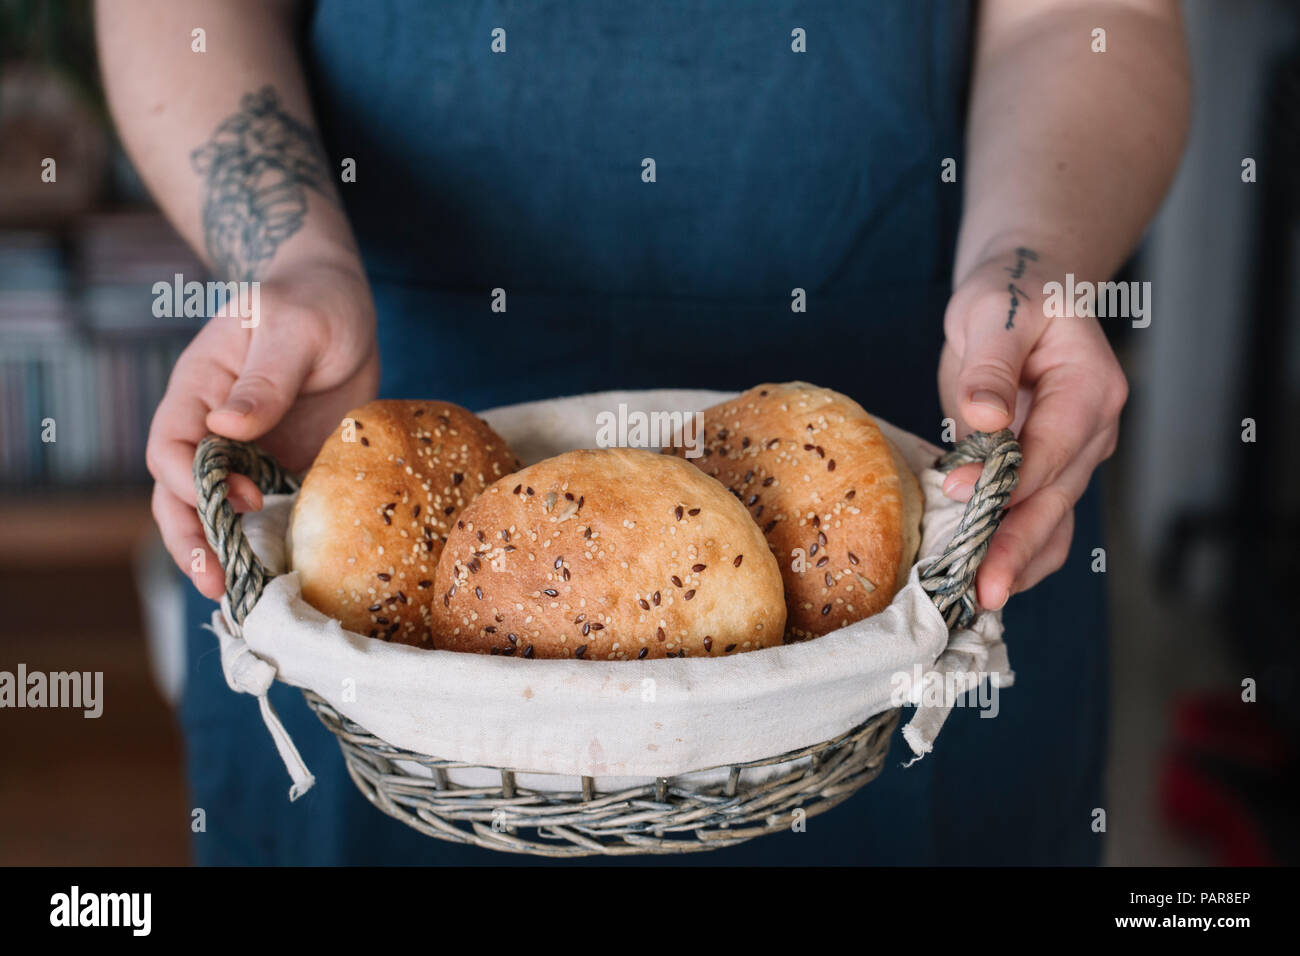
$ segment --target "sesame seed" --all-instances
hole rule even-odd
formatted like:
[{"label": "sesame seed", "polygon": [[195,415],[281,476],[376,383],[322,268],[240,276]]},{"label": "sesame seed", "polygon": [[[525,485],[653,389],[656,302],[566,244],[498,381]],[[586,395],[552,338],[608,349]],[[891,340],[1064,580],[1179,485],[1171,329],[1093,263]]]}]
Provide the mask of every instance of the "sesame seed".
[{"label": "sesame seed", "polygon": [[637,655],[637,659],[644,659],[647,655],[648,651],[648,647],[642,647]]},{"label": "sesame seed", "polygon": [[378,579],[382,581],[387,582],[391,580],[391,574],[381,572],[376,575]]},{"label": "sesame seed", "polygon": [[697,573],[701,572],[706,569],[706,565],[703,563],[692,565],[692,571]]},{"label": "sesame seed", "polygon": [[734,559],[733,564],[734,567],[740,567],[743,560],[743,554],[740,554]]},{"label": "sesame seed", "polygon": [[683,596],[685,600],[689,601],[694,597],[696,593],[695,589],[690,589],[685,592]]},{"label": "sesame seed", "polygon": [[587,645],[582,645],[575,650],[574,654],[575,658],[582,659],[587,649]]}]

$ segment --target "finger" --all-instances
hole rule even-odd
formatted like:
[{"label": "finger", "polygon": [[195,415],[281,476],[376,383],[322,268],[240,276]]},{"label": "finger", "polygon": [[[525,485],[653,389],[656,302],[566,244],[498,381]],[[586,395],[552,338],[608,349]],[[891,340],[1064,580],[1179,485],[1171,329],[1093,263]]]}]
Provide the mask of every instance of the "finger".
[{"label": "finger", "polygon": [[951,499],[962,502],[967,502],[973,493],[975,484],[982,472],[984,466],[980,463],[972,463],[956,468],[948,474],[943,483],[942,490]]},{"label": "finger", "polygon": [[311,341],[295,336],[291,314],[282,313],[276,316],[276,323],[264,322],[252,331],[246,357],[239,374],[223,404],[206,416],[207,427],[219,434],[239,440],[253,440],[271,430],[283,417],[297,399],[304,383],[311,372],[316,351]]},{"label": "finger", "polygon": [[1072,509],[1053,531],[1041,550],[1033,558],[1012,584],[1011,593],[1018,594],[1031,588],[1062,567],[1068,557],[1074,529],[1074,514]]},{"label": "finger", "polygon": [[[197,507],[197,496],[193,475],[193,467],[196,445],[183,439],[151,438],[146,454],[146,459],[151,475],[175,497],[186,504],[192,510]],[[263,504],[262,493],[251,479],[239,474],[230,474],[228,478],[228,498],[237,513],[261,510]]]},{"label": "finger", "polygon": [[[975,430],[995,431],[1012,425],[1024,365],[1041,331],[1026,320],[1007,329],[1006,317],[1011,291],[984,294],[976,303],[968,305],[955,299],[950,308],[972,310],[963,322],[965,333],[955,387],[959,412],[965,423]],[[1020,311],[1028,312],[1028,304],[1020,298]],[[948,322],[962,321],[949,317]]]},{"label": "finger", "polygon": [[193,477],[193,464],[197,443],[209,430],[205,423],[208,406],[200,396],[178,379],[178,369],[155,413],[150,427],[146,450],[146,465],[152,477],[180,500],[193,507],[196,502]]},{"label": "finger", "polygon": [[[1023,455],[1018,481],[1009,502],[1014,505],[1031,497],[1044,487],[1056,481],[1102,433],[1118,426],[1108,419],[1097,378],[1082,366],[1060,366],[1044,373],[1036,384],[1032,406],[1018,437]],[[1088,471],[1104,457],[1099,447]]]},{"label": "finger", "polygon": [[224,574],[215,555],[205,540],[201,524],[193,507],[179,499],[160,483],[155,483],[152,501],[152,511],[169,554],[180,569],[203,595],[214,600],[219,600],[224,592]]},{"label": "finger", "polygon": [[1058,480],[1007,511],[976,576],[977,598],[981,606],[993,609],[1001,607],[1012,592],[1014,584],[1027,570],[1036,556],[1043,551],[1056,528],[1069,514],[1086,487],[1104,446],[1105,436],[1098,436],[1085,452],[1061,474]]},{"label": "finger", "polygon": [[262,492],[254,482],[246,476],[232,473],[227,478],[227,498],[236,513],[245,513],[259,511],[263,508],[263,499]]},{"label": "finger", "polygon": [[[948,474],[943,483],[942,490],[949,498],[963,503],[969,500],[974,490],[974,486],[982,471],[982,464],[974,463],[958,467]],[[1111,456],[1117,443],[1119,431],[1118,424],[1103,429],[1096,443],[1099,451],[1093,467]],[[1026,496],[1023,491],[1024,484],[1023,479],[1018,482],[1016,490],[1022,493],[1012,495],[1009,503],[1017,503],[1017,499],[1022,499]],[[1049,478],[1055,478],[1057,474],[1052,474]]]}]

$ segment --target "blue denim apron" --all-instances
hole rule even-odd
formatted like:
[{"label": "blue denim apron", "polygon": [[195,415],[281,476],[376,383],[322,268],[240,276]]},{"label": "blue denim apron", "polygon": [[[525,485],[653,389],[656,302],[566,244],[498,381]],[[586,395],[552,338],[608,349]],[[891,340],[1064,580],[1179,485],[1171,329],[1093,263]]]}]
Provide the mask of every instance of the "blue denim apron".
[{"label": "blue denim apron", "polygon": [[[866,4],[672,0],[533,3],[321,0],[312,11],[305,40],[319,122],[333,161],[356,159],[357,181],[340,187],[375,290],[385,397],[440,397],[474,408],[611,388],[690,387],[741,389],[762,381],[804,379],[849,393],[877,415],[934,440],[941,426],[935,379],[960,201],[959,187],[939,179],[943,158],[961,159],[970,22],[965,5],[915,0]],[[896,738],[886,773],[848,803],[792,832],[692,859],[702,863],[1091,863],[1101,851],[1089,814],[1099,804],[1106,707],[1104,593],[1086,563],[1100,528],[1093,494],[1080,505],[1076,543],[1066,570],[1010,604],[1006,618],[1018,684],[1003,695],[997,719],[955,711],[932,756],[904,770],[905,745]],[[295,805],[285,799],[288,782],[252,701],[226,690],[212,636],[196,629],[210,605],[192,598],[189,676],[182,712],[193,800],[207,809],[207,832],[194,837],[200,863],[526,863],[530,860],[427,839],[372,808],[349,781],[335,742],[292,690],[278,685],[272,699],[319,782]],[[507,311],[491,311],[493,289],[505,290]],[[806,313],[790,310],[795,288],[806,294]],[[505,52],[492,52],[495,28],[504,29]],[[807,53],[791,49],[801,28]]]}]

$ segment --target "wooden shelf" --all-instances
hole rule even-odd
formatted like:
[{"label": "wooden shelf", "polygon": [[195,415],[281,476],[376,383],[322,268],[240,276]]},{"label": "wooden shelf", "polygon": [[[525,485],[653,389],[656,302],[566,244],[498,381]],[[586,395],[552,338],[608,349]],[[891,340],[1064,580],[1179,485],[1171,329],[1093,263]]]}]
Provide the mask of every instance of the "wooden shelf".
[{"label": "wooden shelf", "polygon": [[60,567],[116,565],[131,561],[136,549],[155,531],[150,506],[149,491],[141,489],[114,494],[78,493],[58,493],[29,497],[0,496],[0,567]]}]

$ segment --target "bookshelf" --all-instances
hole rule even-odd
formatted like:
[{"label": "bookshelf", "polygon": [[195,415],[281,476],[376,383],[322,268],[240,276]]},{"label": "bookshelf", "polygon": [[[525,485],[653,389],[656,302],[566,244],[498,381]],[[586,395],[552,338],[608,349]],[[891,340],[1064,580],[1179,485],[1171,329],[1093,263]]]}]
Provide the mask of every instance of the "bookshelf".
[{"label": "bookshelf", "polygon": [[153,212],[124,211],[86,215],[63,229],[0,230],[0,488],[51,495],[62,500],[100,486],[145,485],[144,448],[150,422],[176,358],[196,332],[202,320],[154,317],[152,284],[179,273],[197,279],[205,276],[202,266],[161,217]]}]

